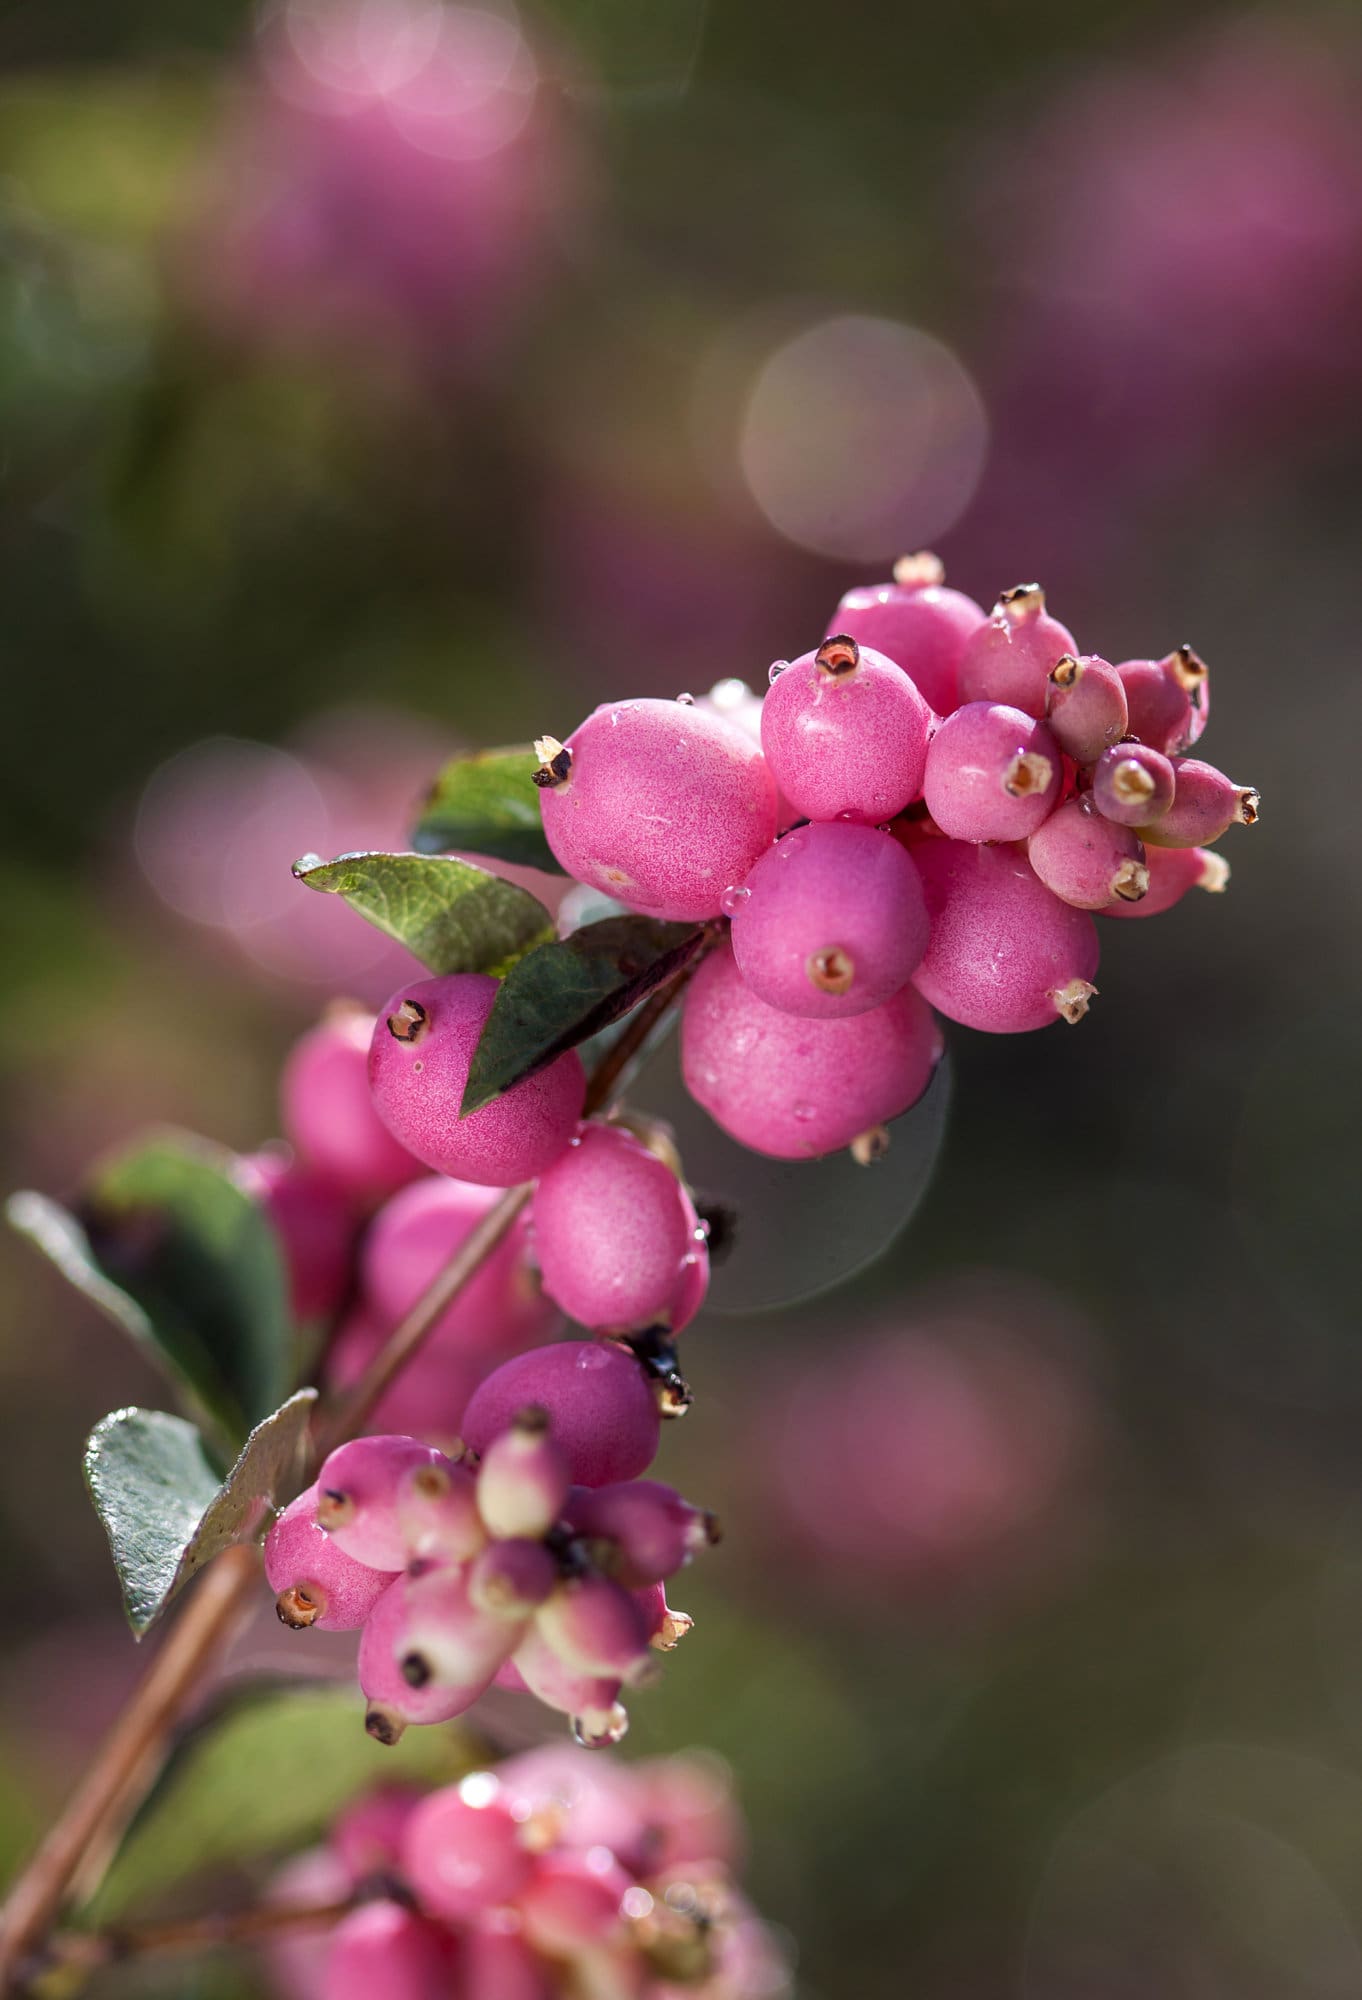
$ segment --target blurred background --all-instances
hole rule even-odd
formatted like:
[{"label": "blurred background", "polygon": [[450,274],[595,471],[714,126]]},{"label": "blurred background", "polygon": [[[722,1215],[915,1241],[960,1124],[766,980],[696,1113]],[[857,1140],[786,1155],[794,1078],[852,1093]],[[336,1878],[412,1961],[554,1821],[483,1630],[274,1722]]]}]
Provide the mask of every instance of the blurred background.
[{"label": "blurred background", "polygon": [[[69,1192],[92,1153],[166,1119],[248,1150],[275,1132],[279,1059],[333,992],[378,1001],[401,974],[379,934],[289,879],[295,854],[405,843],[413,800],[451,749],[567,732],[598,698],[703,689],[814,644],[842,590],[926,544],[982,602],[1034,575],[1085,648],[1119,660],[1191,641],[1212,665],[1212,759],[1265,796],[1263,825],[1223,842],[1234,884],[1147,924],[1105,924],[1101,1000],[1082,1029],[1005,1040],[953,1033],[954,1102],[945,1148],[913,1225],[852,1284],[777,1312],[703,1318],[686,1339],[698,1408],[668,1441],[662,1470],[725,1516],[728,1540],[676,1593],[698,1630],[637,1714],[630,1749],[709,1744],[733,1764],[751,1820],[755,1897],[797,1941],[801,1995],[932,2000],[1331,2000],[1362,1988],[1362,1396],[1355,1165],[1362,961],[1353,837],[1362,476],[1362,23],[1352,7],[1033,2],[1025,9],[673,0],[285,5],[259,16],[236,0],[11,0],[0,23],[0,579],[4,1184]],[[139,1667],[77,1461],[84,1433],[108,1408],[165,1394],[111,1330],[12,1237],[0,1244],[0,1529],[10,1582],[0,1681],[0,1863],[17,1860],[68,1787]],[[263,1991],[251,1966],[176,1967],[166,1991],[232,1996]]]}]

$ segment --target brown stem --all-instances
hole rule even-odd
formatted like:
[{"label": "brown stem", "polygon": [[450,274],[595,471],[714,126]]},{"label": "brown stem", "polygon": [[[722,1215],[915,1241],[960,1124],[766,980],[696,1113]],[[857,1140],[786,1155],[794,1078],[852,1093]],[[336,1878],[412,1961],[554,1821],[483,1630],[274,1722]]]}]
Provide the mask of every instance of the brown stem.
[{"label": "brown stem", "polygon": [[310,1905],[262,1904],[238,1911],[136,1926],[114,1927],[99,1932],[66,1934],[53,1940],[50,1957],[56,1964],[87,1972],[134,1957],[180,1953],[250,1943],[291,1931],[332,1925],[358,1906],[362,1898],[353,1892],[343,1898]]}]

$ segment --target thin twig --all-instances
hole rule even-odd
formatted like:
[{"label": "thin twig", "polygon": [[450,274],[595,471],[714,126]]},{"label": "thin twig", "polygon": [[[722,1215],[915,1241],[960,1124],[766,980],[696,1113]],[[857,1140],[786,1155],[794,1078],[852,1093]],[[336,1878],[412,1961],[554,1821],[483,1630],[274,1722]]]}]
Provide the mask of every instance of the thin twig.
[{"label": "thin twig", "polygon": [[294,1931],[331,1926],[359,1906],[364,1897],[353,1892],[342,1898],[311,1904],[261,1904],[237,1911],[135,1926],[116,1926],[90,1933],[72,1932],[53,1938],[49,1956],[55,1964],[88,1972],[135,1957],[171,1954],[242,1945]]}]

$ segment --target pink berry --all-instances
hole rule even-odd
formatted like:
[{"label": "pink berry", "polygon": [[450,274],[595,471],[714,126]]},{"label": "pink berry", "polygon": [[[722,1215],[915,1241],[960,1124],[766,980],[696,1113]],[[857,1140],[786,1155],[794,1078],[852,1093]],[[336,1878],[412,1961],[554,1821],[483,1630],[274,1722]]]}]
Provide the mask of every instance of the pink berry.
[{"label": "pink berry", "polygon": [[406,1827],[402,1854],[405,1875],[424,1911],[459,1926],[493,1908],[513,1902],[529,1882],[534,1865],[519,1822],[513,1817],[505,1790],[491,1772],[474,1772],[459,1784],[432,1793],[422,1800]]},{"label": "pink berry", "polygon": [[429,1467],[445,1467],[449,1461],[434,1447],[404,1436],[371,1436],[352,1440],[338,1447],[325,1460],[317,1477],[317,1520],[339,1548],[356,1560],[378,1569],[399,1570],[406,1566],[407,1552],[398,1512],[398,1500],[408,1474]]},{"label": "pink berry", "polygon": [[[458,1437],[466,1404],[483,1371],[483,1364],[457,1352],[451,1355],[438,1337],[427,1342],[383,1393],[367,1424],[375,1432],[419,1436],[425,1441],[451,1445]],[[341,1325],[325,1357],[324,1378],[328,1388],[339,1390],[353,1389],[387,1341],[392,1327],[362,1308],[351,1313]]]},{"label": "pink berry", "polygon": [[852,1018],[816,1022],[771,1008],[745,985],[729,946],[711,952],[686,991],[682,1024],[682,1064],[687,1090],[722,1128],[749,1149],[780,1158],[812,1158],[844,1147],[908,1109],[925,1091],[942,1050],[940,1030],[910,984],[878,1008]]},{"label": "pink berry", "polygon": [[571,1959],[606,1948],[622,1930],[622,1900],[632,1882],[608,1849],[598,1847],[583,1852],[571,1849],[545,1856],[537,1866],[519,1901],[526,1936],[538,1950],[555,1957]]},{"label": "pink berry", "polygon": [[358,1201],[368,1203],[390,1194],[418,1175],[420,1166],[387,1129],[375,1111],[368,1087],[367,1053],[374,1026],[373,1017],[357,1008],[334,1008],[296,1043],[284,1066],[280,1083],[281,1114],[285,1133],[301,1160]]},{"label": "pink berry", "polygon": [[577,1139],[539,1179],[532,1210],[534,1237],[545,1290],[571,1317],[587,1328],[617,1332],[637,1331],[664,1318],[680,1281],[682,1260],[691,1246],[686,1204],[675,1174],[631,1133],[620,1127],[588,1122]]},{"label": "pink berry", "polygon": [[334,1631],[359,1629],[401,1565],[400,1561],[385,1571],[369,1567],[350,1556],[317,1524],[316,1511],[318,1493],[315,1484],[297,1497],[276,1520],[266,1538],[264,1548],[266,1577],[276,1596],[280,1621],[296,1629],[311,1627]]},{"label": "pink berry", "polygon": [[932,939],[914,980],[921,993],[946,1017],[988,1032],[1009,1033],[1038,1028],[1058,1019],[1077,1021],[1086,1011],[1100,952],[1092,916],[1061,901],[1038,878],[1020,850],[1009,846],[984,846],[934,839],[919,843],[916,850],[932,920]]},{"label": "pink berry", "polygon": [[[781,667],[763,704],[762,745],[777,785],[800,814],[814,820],[845,819],[874,826],[892,818],[920,794],[933,713],[913,682],[887,657],[838,634],[817,649]],[[749,869],[730,879],[741,884]]]},{"label": "pink berry", "polygon": [[673,1488],[652,1480],[633,1480],[579,1493],[570,1503],[569,1516],[574,1532],[593,1542],[602,1541],[613,1545],[607,1568],[615,1579],[631,1589],[663,1581],[687,1564],[697,1552],[719,1539],[715,1518],[688,1503]]},{"label": "pink berry", "polygon": [[363,1904],[340,1921],[331,1939],[322,1991],[325,2000],[372,2000],[380,1992],[385,2000],[445,2000],[450,1990],[452,1953],[450,1941],[437,1925],[395,1903],[384,1900]]},{"label": "pink berry", "polygon": [[1205,664],[1188,645],[1158,661],[1135,660],[1122,663],[1116,668],[1126,693],[1130,733],[1166,755],[1175,756],[1189,748],[1202,734],[1209,712],[1209,678]]},{"label": "pink berry", "polygon": [[[399,1192],[378,1212],[366,1232],[361,1253],[361,1280],[366,1299],[378,1318],[394,1327],[425,1293],[499,1196],[495,1189],[438,1176],[425,1177]],[[547,1339],[559,1322],[559,1315],[543,1294],[528,1256],[528,1227],[523,1218],[505,1237],[440,1318],[432,1337],[445,1352],[482,1356],[516,1351]]]},{"label": "pink berry", "polygon": [[932,820],[950,838],[975,842],[1024,840],[1042,824],[1057,802],[1063,781],[1063,765],[1059,748],[1047,726],[1018,708],[996,703],[970,702],[943,721],[928,748],[923,796]]},{"label": "pink berry", "polygon": [[829,634],[845,633],[890,659],[911,678],[930,707],[939,714],[948,714],[957,704],[959,667],[967,639],[987,621],[984,609],[963,593],[944,587],[944,571],[937,558],[924,552],[895,564],[893,582],[853,588],[842,597],[829,627]]},{"label": "pink berry", "polygon": [[727,1767],[716,1758],[700,1753],[656,1759],[636,1768],[644,1790],[644,1812],[653,1835],[656,1872],[709,1861],[732,1869],[742,1862],[744,1833]]},{"label": "pink berry", "polygon": [[541,1406],[549,1415],[554,1443],[565,1453],[574,1484],[596,1487],[646,1472],[657,1451],[660,1421],[656,1400],[645,1373],[633,1356],[615,1346],[590,1340],[553,1344],[511,1359],[486,1379],[472,1397],[464,1418],[464,1436],[471,1449],[482,1453],[511,1426],[517,1414],[531,1403]]},{"label": "pink berry", "polygon": [[394,1501],[398,1528],[408,1561],[459,1563],[473,1559],[485,1546],[488,1532],[478,1508],[478,1481],[464,1464],[434,1460],[413,1464],[398,1483]]},{"label": "pink berry", "polygon": [[601,1574],[591,1572],[567,1578],[536,1612],[537,1630],[567,1667],[577,1673],[616,1679],[630,1685],[652,1667],[647,1626],[639,1605],[623,1585]]},{"label": "pink berry", "polygon": [[521,1935],[518,1923],[513,1927],[492,1920],[469,1927],[463,1938],[462,1960],[464,1979],[463,1992],[475,2000],[555,2000],[561,1990],[557,1978]]},{"label": "pink berry", "polygon": [[395,1743],[407,1725],[445,1722],[464,1712],[483,1693],[515,1646],[521,1629],[480,1609],[469,1598],[466,1566],[421,1570],[401,1576],[379,1600],[362,1633],[358,1659],[359,1683],[369,1705],[365,1726],[380,1742]]},{"label": "pink berry", "polygon": [[576,1735],[586,1748],[620,1741],[627,1732],[628,1716],[618,1701],[621,1684],[617,1678],[584,1674],[566,1664],[534,1622],[525,1633],[515,1651],[514,1661],[527,1690],[545,1705],[572,1718]]},{"label": "pink berry", "polygon": [[1080,909],[1101,910],[1116,899],[1135,904],[1148,892],[1149,876],[1143,844],[1133,830],[1103,816],[1090,792],[1067,802],[1051,815],[1029,841],[1026,854],[1039,880],[1063,901]]},{"label": "pink berry", "polygon": [[708,1293],[710,1266],[708,1243],[709,1225],[701,1222],[690,1195],[682,1188],[688,1229],[688,1246],[682,1261],[680,1284],[672,1300],[667,1317],[671,1333],[676,1336],[693,1320],[702,1308]]},{"label": "pink berry", "polygon": [[1140,826],[1141,837],[1147,842],[1166,847],[1197,847],[1215,840],[1233,824],[1256,825],[1261,805],[1257,789],[1236,785],[1215,767],[1196,759],[1181,758],[1174,765],[1176,787],[1172,803],[1160,817]]},{"label": "pink berry", "polygon": [[1102,913],[1114,917],[1142,917],[1160,914],[1176,905],[1190,888],[1197,887],[1216,893],[1223,892],[1228,885],[1230,869],[1219,854],[1200,848],[1165,849],[1151,847],[1146,850],[1146,862],[1150,883],[1147,895],[1136,904],[1114,903]]},{"label": "pink berry", "polygon": [[405,1828],[421,1802],[421,1792],[399,1784],[383,1785],[358,1797],[334,1820],[328,1839],[329,1848],[341,1859],[352,1882],[360,1882],[379,1873],[392,1874],[398,1870]]},{"label": "pink berry", "polygon": [[1003,593],[989,619],[968,638],[961,661],[959,677],[960,701],[1008,704],[1039,720],[1045,714],[1049,675],[1062,657],[1079,653],[1072,633],[1047,612],[1044,592],[1035,584],[1025,584]]},{"label": "pink berry", "polygon": [[240,1163],[247,1187],[264,1206],[277,1233],[289,1281],[292,1313],[296,1321],[329,1320],[342,1304],[351,1285],[356,1224],[351,1198],[331,1179],[290,1159],[288,1155],[266,1149]]},{"label": "pink berry", "polygon": [[[271,1990],[290,2000],[325,2000],[325,1974],[335,1923],[323,1921],[313,1925],[289,1924],[264,1939],[263,1955],[271,1977]],[[330,1848],[309,1849],[291,1858],[271,1880],[264,1901],[284,1909],[321,1908],[344,1901],[354,1888],[354,1877]]]},{"label": "pink berry", "polygon": [[1045,715],[1051,732],[1060,748],[1081,765],[1091,763],[1130,731],[1126,693],[1117,669],[1099,657],[1064,655],[1049,673]]},{"label": "pink berry", "polygon": [[742,903],[733,909],[731,937],[734,956],[745,983],[768,1004],[789,1013],[822,1020],[860,1014],[883,1003],[906,984],[926,948],[928,925],[920,881],[910,855],[890,834],[864,825],[832,822],[806,825],[789,832],[759,860],[741,888]]},{"label": "pink berry", "polygon": [[1092,771],[1092,795],[1099,811],[1108,819],[1126,826],[1142,826],[1166,812],[1174,799],[1175,767],[1160,751],[1137,741],[1119,743],[1103,752]]},{"label": "pink berry", "polygon": [[665,1585],[659,1582],[634,1591],[633,1595],[643,1614],[652,1648],[662,1651],[671,1651],[693,1628],[694,1620],[687,1614],[670,1606],[667,1601]]},{"label": "pink berry", "polygon": [[574,1479],[568,1455],[552,1435],[550,1413],[537,1403],[517,1410],[509,1425],[492,1438],[484,1449],[477,1477],[477,1501],[482,1519],[494,1537],[542,1537],[558,1521]]},{"label": "pink berry", "polygon": [[558,1583],[558,1566],[542,1541],[522,1537],[504,1539],[490,1543],[474,1560],[468,1573],[469,1598],[476,1607],[499,1618],[524,1621],[548,1598]]},{"label": "pink berry", "polygon": [[427,1167],[463,1180],[504,1188],[532,1178],[548,1167],[565,1146],[581,1116],[586,1081],[579,1056],[572,1049],[464,1119],[459,1111],[474,1052],[497,995],[498,981],[478,975],[453,975],[409,985],[395,993],[377,1019],[370,1050],[369,1073],[376,1108],[384,1122]]},{"label": "pink berry", "polygon": [[561,747],[551,739],[542,740],[541,807],[545,834],[558,861],[569,874],[638,909],[668,919],[699,922],[719,915],[724,889],[740,881],[776,833],[776,789],[759,748],[742,729],[697,706],[657,699],[640,699],[599,706]]}]

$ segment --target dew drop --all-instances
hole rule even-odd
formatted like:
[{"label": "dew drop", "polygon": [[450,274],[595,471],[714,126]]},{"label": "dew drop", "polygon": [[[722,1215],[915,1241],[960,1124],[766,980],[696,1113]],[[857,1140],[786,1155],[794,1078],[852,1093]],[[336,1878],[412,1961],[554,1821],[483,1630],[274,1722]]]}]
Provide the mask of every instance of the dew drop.
[{"label": "dew drop", "polygon": [[713,707],[723,712],[729,712],[737,709],[753,698],[752,692],[744,681],[735,677],[729,677],[717,683],[710,691],[709,700]]},{"label": "dew drop", "polygon": [[706,1243],[710,1237],[712,1226],[708,1220],[701,1219],[692,1233],[693,1239],[698,1243]]},{"label": "dew drop", "polygon": [[675,698],[676,702],[682,705],[691,706],[695,706],[695,698],[690,692],[682,692],[677,694]]},{"label": "dew drop", "polygon": [[814,1107],[806,1103],[800,1102],[793,1107],[793,1117],[797,1122],[806,1123],[812,1121],[815,1115]]},{"label": "dew drop", "polygon": [[607,1365],[609,1361],[609,1352],[605,1347],[592,1344],[584,1348],[576,1357],[576,1367],[581,1370],[595,1371]]},{"label": "dew drop", "polygon": [[791,663],[785,659],[772,664],[768,671],[768,682],[773,685]]},{"label": "dew drop", "polygon": [[751,891],[745,887],[729,885],[723,892],[720,899],[720,909],[725,916],[732,917],[739,913],[751,899]]}]

